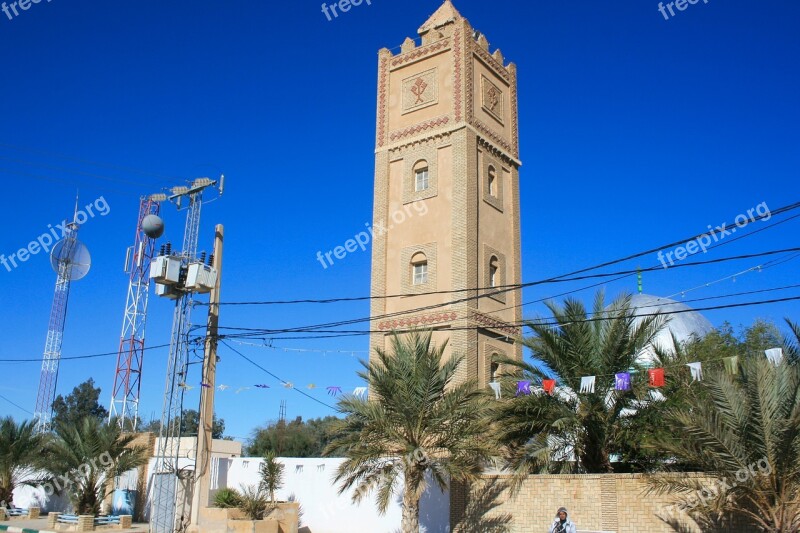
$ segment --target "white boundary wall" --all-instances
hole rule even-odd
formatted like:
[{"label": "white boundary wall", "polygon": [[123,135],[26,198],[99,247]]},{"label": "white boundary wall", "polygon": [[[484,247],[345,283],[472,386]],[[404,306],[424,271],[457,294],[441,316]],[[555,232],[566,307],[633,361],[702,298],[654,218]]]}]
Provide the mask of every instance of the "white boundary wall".
[{"label": "white boundary wall", "polygon": [[[302,512],[301,520],[311,533],[392,533],[400,529],[402,513],[401,505],[402,495],[396,495],[384,516],[378,513],[373,493],[359,505],[352,504],[351,493],[340,495],[333,481],[336,469],[344,460],[337,458],[311,459],[281,458],[278,460],[285,465],[284,487],[275,494],[278,500],[294,500],[300,503]],[[431,486],[422,498],[420,515],[421,523],[420,533],[449,533],[449,494]],[[212,489],[226,487],[239,489],[240,485],[254,485],[258,483],[261,458],[236,458],[219,460],[228,463],[227,469],[220,464],[218,483],[212,482]]]}]

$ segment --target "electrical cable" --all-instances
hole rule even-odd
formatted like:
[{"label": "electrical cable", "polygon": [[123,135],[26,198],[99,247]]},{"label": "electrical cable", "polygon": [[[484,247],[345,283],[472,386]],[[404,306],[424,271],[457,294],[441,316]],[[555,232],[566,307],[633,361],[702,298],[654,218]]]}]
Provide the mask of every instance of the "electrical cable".
[{"label": "electrical cable", "polygon": [[[587,279],[573,277],[566,280],[562,279],[636,258],[705,237],[709,237],[719,233],[718,229],[723,228],[726,232],[728,224],[723,224],[716,229],[691,238],[677,241],[650,250],[582,269],[558,276],[526,283],[503,285],[492,287],[485,287],[397,294],[390,295],[332,298],[242,302],[222,302],[218,305],[240,306],[247,305],[273,305],[319,303],[324,304],[355,301],[377,300],[447,294],[473,291],[524,288],[537,285],[562,281],[571,281],[579,279]],[[770,225],[730,239],[716,242],[709,250],[756,234],[794,219],[800,218],[800,213],[781,221],[776,222]],[[734,223],[729,224],[738,228],[743,228],[758,220],[768,220],[773,217],[792,210],[800,208],[800,201],[780,208],[765,215],[760,216],[748,221],[744,226],[738,226]],[[697,252],[688,256],[689,257],[701,253]]]},{"label": "electrical cable", "polygon": [[0,399],[2,399],[21,410],[30,415],[35,416],[33,412],[31,412],[24,408],[2,395],[0,395]]},{"label": "electrical cable", "polygon": [[[119,355],[119,351],[113,351],[115,352],[110,352],[95,354],[78,356],[64,357],[59,358],[60,361],[71,360],[80,360],[103,357],[114,355],[115,356]],[[40,363],[43,361],[42,357],[37,359],[0,359],[0,363],[24,363],[33,362]],[[163,344],[161,345],[151,346],[142,348],[143,351],[163,348],[171,346],[168,344]]]},{"label": "electrical cable", "polygon": [[[253,365],[269,375],[284,385],[289,385],[290,383],[282,379],[243,354],[231,346],[219,337],[220,341],[229,349]],[[308,394],[301,390],[294,387],[291,389],[316,402],[333,410],[338,411],[336,407],[330,405]]]},{"label": "electrical cable", "polygon": [[[722,305],[692,309],[692,308],[632,315],[635,318],[640,318],[697,312],[746,307],[800,300],[800,296],[794,296],[785,298]],[[236,334],[223,334],[218,336],[219,339],[249,338],[266,336],[273,337],[277,340],[292,340],[326,338],[330,337],[307,336],[303,337],[275,337],[281,332],[267,332],[263,330],[252,328],[222,327],[218,328],[245,332]],[[335,335],[341,337],[361,336],[373,334],[386,334],[391,332],[382,330],[335,330],[331,331],[323,330],[306,332],[330,335]],[[470,326],[466,327],[447,327],[447,331],[467,331],[487,329],[487,326]],[[574,323],[592,322],[609,320],[613,318],[601,317],[582,320],[575,320]],[[504,324],[505,327],[522,327],[534,322],[529,320],[518,323]],[[558,322],[549,321],[536,322],[536,325],[551,326],[558,326]]]}]

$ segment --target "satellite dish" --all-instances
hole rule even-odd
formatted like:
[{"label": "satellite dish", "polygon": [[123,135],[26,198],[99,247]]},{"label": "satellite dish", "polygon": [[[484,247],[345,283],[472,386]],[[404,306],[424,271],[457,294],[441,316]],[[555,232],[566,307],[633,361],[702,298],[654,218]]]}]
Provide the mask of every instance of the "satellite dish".
[{"label": "satellite dish", "polygon": [[83,278],[89,272],[91,264],[91,258],[86,246],[75,238],[65,238],[57,243],[52,250],[50,256],[52,269],[60,274],[62,265],[66,266],[65,273],[69,280],[78,280]]}]

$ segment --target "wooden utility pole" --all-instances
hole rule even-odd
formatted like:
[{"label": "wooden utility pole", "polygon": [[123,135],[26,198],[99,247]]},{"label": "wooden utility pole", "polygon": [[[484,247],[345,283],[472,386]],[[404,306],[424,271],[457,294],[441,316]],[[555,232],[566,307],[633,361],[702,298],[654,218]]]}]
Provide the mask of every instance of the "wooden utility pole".
[{"label": "wooden utility pole", "polygon": [[213,425],[218,336],[219,310],[223,252],[224,230],[223,225],[216,225],[215,230],[215,237],[212,266],[217,270],[217,277],[215,286],[210,293],[209,307],[202,377],[201,397],[195,467],[195,480],[191,511],[191,524],[197,527],[200,509],[209,505],[210,476],[210,469],[213,431]]}]

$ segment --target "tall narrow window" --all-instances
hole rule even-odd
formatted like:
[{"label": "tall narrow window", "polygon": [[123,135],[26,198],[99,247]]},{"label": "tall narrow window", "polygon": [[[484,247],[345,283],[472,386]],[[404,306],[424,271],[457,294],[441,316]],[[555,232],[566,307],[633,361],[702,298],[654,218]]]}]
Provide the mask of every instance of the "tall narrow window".
[{"label": "tall narrow window", "polygon": [[500,284],[499,273],[499,263],[498,258],[493,256],[490,260],[489,269],[489,275],[490,287],[496,287]]},{"label": "tall narrow window", "polygon": [[424,253],[418,253],[412,258],[411,267],[412,285],[422,285],[428,282],[428,261]]},{"label": "tall narrow window", "polygon": [[496,198],[498,197],[497,190],[497,181],[496,170],[493,166],[489,166],[488,171],[488,186],[490,195]]},{"label": "tall narrow window", "polygon": [[[499,370],[499,364],[496,362],[492,362],[490,368],[490,377],[489,381],[491,382],[495,382],[497,381],[497,377]],[[498,354],[493,354],[492,356],[493,358],[498,356]]]},{"label": "tall narrow window", "polygon": [[428,189],[430,185],[429,180],[429,171],[427,166],[419,168],[415,171],[415,191],[418,192],[423,191]]}]

